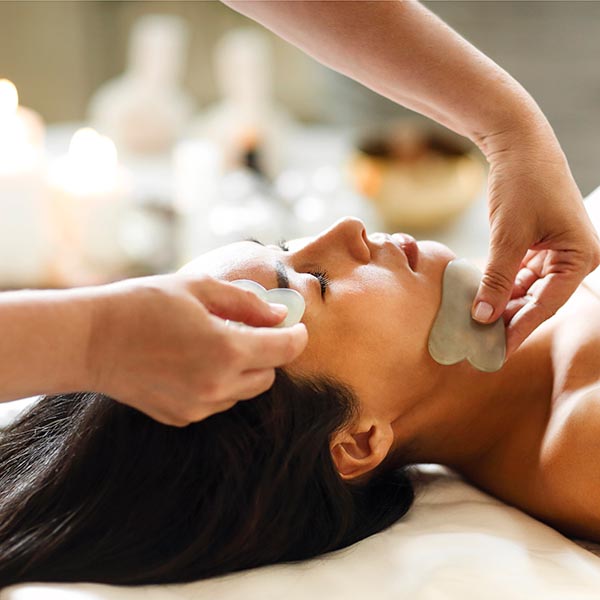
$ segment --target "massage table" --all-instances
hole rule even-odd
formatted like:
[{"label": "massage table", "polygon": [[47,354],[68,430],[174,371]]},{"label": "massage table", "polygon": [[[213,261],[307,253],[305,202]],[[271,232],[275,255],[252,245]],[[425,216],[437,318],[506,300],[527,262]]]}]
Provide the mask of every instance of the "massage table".
[{"label": "massage table", "polygon": [[[127,587],[93,584],[20,584],[0,591],[0,600],[261,600],[281,599],[292,600],[347,600],[351,598],[375,598],[379,600],[582,600],[600,600],[600,545],[567,538],[550,527],[468,484],[452,471],[438,465],[419,465],[415,486],[417,493],[415,504],[404,518],[389,528],[348,548],[301,563],[270,566],[188,584]],[[22,400],[0,406],[0,419],[4,424],[32,400]],[[592,218],[600,230],[600,187],[585,201]],[[600,279],[600,268],[589,277]]]}]

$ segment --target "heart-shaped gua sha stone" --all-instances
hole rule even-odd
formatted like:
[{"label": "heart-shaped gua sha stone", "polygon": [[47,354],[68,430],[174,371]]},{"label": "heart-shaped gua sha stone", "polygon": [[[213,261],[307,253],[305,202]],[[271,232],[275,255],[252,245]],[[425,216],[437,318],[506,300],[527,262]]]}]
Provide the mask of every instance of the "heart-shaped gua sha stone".
[{"label": "heart-shaped gua sha stone", "polygon": [[466,359],[472,366],[481,371],[492,372],[499,370],[504,363],[506,348],[505,330],[502,318],[491,324],[484,325],[472,320],[471,309],[482,275],[479,269],[465,259],[452,260],[447,266],[443,278],[441,304],[429,336],[428,346],[430,354],[435,361],[443,365],[451,365]]},{"label": "heart-shaped gua sha stone", "polygon": [[[243,289],[253,292],[260,298],[269,303],[283,304],[288,307],[288,312],[284,320],[274,327],[290,327],[300,322],[305,310],[305,301],[301,294],[295,290],[287,288],[276,288],[268,290],[258,283],[252,280],[242,279],[230,282],[234,285]],[[226,323],[240,327],[248,326],[243,323],[228,320]]]}]

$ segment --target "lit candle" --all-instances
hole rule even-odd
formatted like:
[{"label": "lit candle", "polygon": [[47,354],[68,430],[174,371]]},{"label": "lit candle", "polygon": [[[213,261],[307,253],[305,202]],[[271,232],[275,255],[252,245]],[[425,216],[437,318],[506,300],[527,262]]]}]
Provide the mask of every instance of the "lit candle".
[{"label": "lit candle", "polygon": [[50,182],[57,204],[57,208],[62,217],[63,241],[68,252],[75,253],[85,267],[105,277],[113,277],[122,274],[128,263],[127,250],[123,248],[121,232],[128,208],[129,192],[129,176],[119,164],[116,147],[110,139],[89,128],[77,130],[71,141],[68,154],[56,160],[50,170]]},{"label": "lit candle", "polygon": [[43,152],[44,124],[38,114],[19,105],[18,92],[13,83],[5,79],[0,79],[0,288],[23,287],[46,285],[51,281],[49,271],[52,260],[51,219],[44,182],[44,156]]}]

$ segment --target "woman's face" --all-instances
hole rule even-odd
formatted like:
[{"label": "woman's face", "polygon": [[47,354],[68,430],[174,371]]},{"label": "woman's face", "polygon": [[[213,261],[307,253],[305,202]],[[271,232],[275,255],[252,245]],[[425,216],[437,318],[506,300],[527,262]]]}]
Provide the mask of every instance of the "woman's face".
[{"label": "woman's face", "polygon": [[286,250],[249,241],[234,243],[204,254],[185,268],[187,272],[201,271],[225,280],[252,279],[266,288],[289,287],[298,291],[305,298],[306,308],[303,319],[309,334],[307,349],[286,369],[293,374],[309,376],[330,376],[351,387],[359,398],[362,411],[376,411],[393,419],[399,399],[425,393],[435,365],[427,350],[428,336],[440,302],[442,276],[446,265],[454,256],[446,246],[428,241],[415,243],[409,236],[377,233],[367,236],[363,222],[354,218],[343,218],[317,236],[289,241]]}]

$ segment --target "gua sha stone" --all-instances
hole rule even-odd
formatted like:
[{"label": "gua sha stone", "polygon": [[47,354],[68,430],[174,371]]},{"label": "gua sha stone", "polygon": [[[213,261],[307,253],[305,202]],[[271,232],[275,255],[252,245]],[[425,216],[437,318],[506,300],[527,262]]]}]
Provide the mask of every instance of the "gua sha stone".
[{"label": "gua sha stone", "polygon": [[[287,288],[276,288],[267,290],[261,285],[255,281],[244,279],[231,281],[233,285],[252,292],[265,301],[269,303],[276,303],[285,305],[288,309],[288,313],[283,321],[274,327],[290,327],[300,322],[305,310],[305,301],[301,294],[295,290]],[[246,327],[246,324],[227,320],[226,323],[240,327]]]},{"label": "gua sha stone", "polygon": [[464,259],[452,260],[447,266],[443,278],[441,304],[429,336],[428,349],[433,359],[441,365],[451,365],[466,359],[472,366],[481,371],[492,372],[499,370],[504,363],[506,348],[505,330],[502,318],[491,324],[480,324],[471,318],[471,309],[482,275],[478,268]]}]

